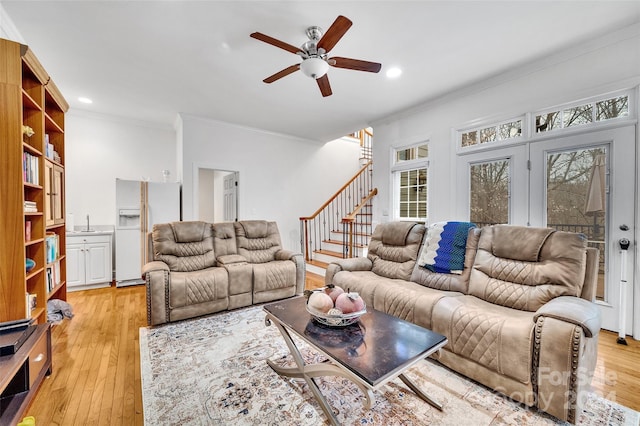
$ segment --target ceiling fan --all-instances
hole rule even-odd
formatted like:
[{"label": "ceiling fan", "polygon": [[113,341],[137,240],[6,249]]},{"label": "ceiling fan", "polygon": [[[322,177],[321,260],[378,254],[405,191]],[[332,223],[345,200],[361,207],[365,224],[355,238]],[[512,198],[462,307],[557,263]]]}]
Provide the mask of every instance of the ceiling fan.
[{"label": "ceiling fan", "polygon": [[376,73],[380,71],[382,65],[378,63],[341,57],[334,57],[328,58],[327,55],[353,24],[347,17],[339,15],[324,35],[322,29],[317,26],[308,27],[306,34],[310,39],[299,48],[258,32],[251,33],[251,37],[298,55],[303,58],[303,62],[288,67],[264,79],[264,83],[271,83],[296,71],[300,70],[307,76],[316,80],[323,97],[330,96],[332,92],[327,73],[329,66],[340,68]]}]

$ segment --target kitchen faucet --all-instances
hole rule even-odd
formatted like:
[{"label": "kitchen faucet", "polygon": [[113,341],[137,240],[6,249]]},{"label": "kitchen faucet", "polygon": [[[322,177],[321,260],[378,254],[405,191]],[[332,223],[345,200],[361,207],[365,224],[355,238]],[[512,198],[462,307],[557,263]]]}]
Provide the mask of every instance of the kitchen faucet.
[{"label": "kitchen faucet", "polygon": [[87,232],[90,231],[90,221],[89,214],[87,214],[86,219],[87,224],[86,226],[86,230]]}]

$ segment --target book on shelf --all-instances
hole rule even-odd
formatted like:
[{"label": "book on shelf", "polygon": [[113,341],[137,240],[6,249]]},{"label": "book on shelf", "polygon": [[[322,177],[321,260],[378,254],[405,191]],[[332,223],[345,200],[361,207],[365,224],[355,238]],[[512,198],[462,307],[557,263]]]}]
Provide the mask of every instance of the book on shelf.
[{"label": "book on shelf", "polygon": [[55,261],[58,257],[59,253],[59,236],[55,233],[51,232],[47,232],[46,237],[46,262],[51,263]]},{"label": "book on shelf", "polygon": [[23,180],[27,183],[38,185],[39,183],[39,168],[38,157],[35,156],[27,152],[23,152]]},{"label": "book on shelf", "polygon": [[37,202],[25,200],[27,201],[24,201],[24,211],[27,212],[37,212],[37,204],[35,203]]},{"label": "book on shelf", "polygon": [[30,240],[31,242],[31,221],[25,221],[25,241],[29,242]]},{"label": "book on shelf", "polygon": [[37,296],[38,295],[34,294],[27,293],[27,299],[29,310],[32,311],[37,307]]},{"label": "book on shelf", "polygon": [[46,275],[47,293],[51,292],[51,290],[55,287],[54,282],[53,275],[54,271],[52,266],[46,268]]},{"label": "book on shelf", "polygon": [[60,265],[60,261],[56,261],[53,268],[54,270],[54,282],[55,286],[61,284],[61,276]]},{"label": "book on shelf", "polygon": [[26,318],[31,318],[32,316],[32,312],[37,306],[37,295],[26,292],[25,294],[26,312]]},{"label": "book on shelf", "polygon": [[46,273],[47,291],[49,293],[57,286],[61,283],[60,266],[60,262],[56,260],[56,262],[47,267]]}]

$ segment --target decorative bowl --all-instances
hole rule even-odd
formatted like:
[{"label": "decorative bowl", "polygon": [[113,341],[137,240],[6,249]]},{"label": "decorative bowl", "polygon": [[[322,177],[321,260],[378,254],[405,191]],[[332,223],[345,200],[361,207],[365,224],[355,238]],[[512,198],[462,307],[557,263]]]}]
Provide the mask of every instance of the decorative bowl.
[{"label": "decorative bowl", "polygon": [[26,272],[30,272],[35,266],[36,265],[35,261],[29,258],[26,258]]},{"label": "decorative bowl", "polygon": [[313,308],[306,304],[306,309],[314,320],[321,324],[332,327],[344,327],[356,323],[362,315],[366,313],[366,304],[361,311],[345,314],[330,314],[321,312]]}]

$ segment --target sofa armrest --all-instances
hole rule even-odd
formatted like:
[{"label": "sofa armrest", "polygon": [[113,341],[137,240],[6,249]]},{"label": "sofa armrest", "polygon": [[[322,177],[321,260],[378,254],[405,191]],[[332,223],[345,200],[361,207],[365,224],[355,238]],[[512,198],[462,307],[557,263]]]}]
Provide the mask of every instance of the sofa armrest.
[{"label": "sofa armrest", "polygon": [[170,283],[170,269],[166,263],[159,261],[153,261],[144,265],[142,271],[146,284],[147,320],[147,325],[156,325],[166,323],[170,321],[170,313],[168,299],[168,291]]},{"label": "sofa armrest", "polygon": [[275,260],[294,260],[295,255],[296,256],[302,256],[302,254],[301,253],[297,253],[293,251],[284,249],[281,249],[276,252],[274,256]]},{"label": "sofa armrest", "polygon": [[247,260],[244,256],[236,254],[232,254],[230,255],[225,255],[219,256],[216,260],[218,264],[222,266],[240,263],[247,262]]},{"label": "sofa armrest", "polygon": [[169,266],[165,263],[161,261],[151,261],[143,266],[142,273],[143,278],[147,273],[154,271],[169,271]]},{"label": "sofa armrest", "polygon": [[325,273],[325,284],[332,284],[334,275],[341,271],[371,271],[373,264],[369,258],[363,257],[359,257],[357,258],[339,259],[331,262],[328,266]]},{"label": "sofa armrest", "polygon": [[[591,391],[591,383],[596,366],[599,331],[595,328],[599,323],[599,318],[595,321],[589,321],[593,312],[588,306],[580,307],[582,302],[591,303],[576,297],[568,297],[579,302],[574,305],[563,300],[553,300],[547,303],[548,307],[539,308],[544,312],[535,315],[537,319],[534,328],[533,366],[532,385],[538,408],[560,419],[573,424],[584,407],[587,400],[586,394]],[[587,338],[587,330],[593,336]],[[593,307],[597,313],[597,307]]]},{"label": "sofa armrest", "polygon": [[583,329],[585,336],[589,338],[598,334],[601,326],[601,318],[599,309],[594,303],[577,297],[567,296],[562,296],[553,299],[538,309],[535,314],[533,319],[536,323],[540,317],[546,317],[553,318],[579,326]]}]

